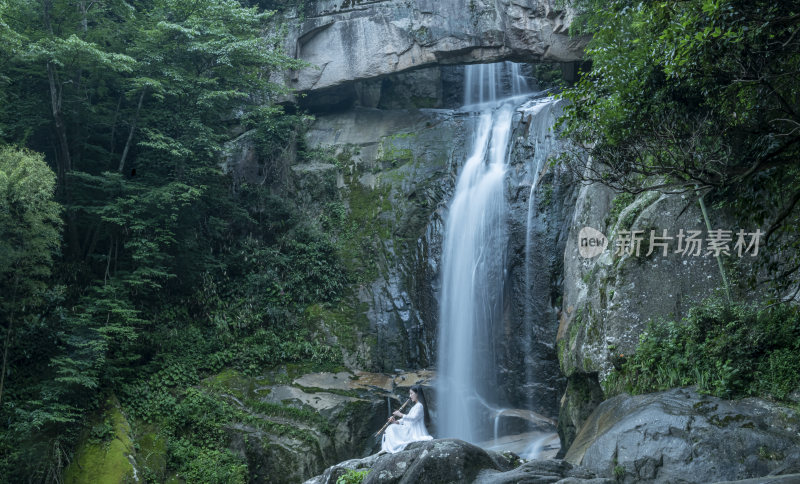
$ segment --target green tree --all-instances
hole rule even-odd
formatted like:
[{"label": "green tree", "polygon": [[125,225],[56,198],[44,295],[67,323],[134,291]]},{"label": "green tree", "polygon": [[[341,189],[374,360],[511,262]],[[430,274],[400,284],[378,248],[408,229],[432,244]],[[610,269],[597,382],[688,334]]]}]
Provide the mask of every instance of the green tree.
[{"label": "green tree", "polygon": [[40,154],[12,147],[1,147],[0,152],[0,287],[5,288],[3,297],[0,301],[0,314],[6,322],[4,336],[2,370],[0,374],[0,403],[2,403],[3,391],[7,369],[9,347],[13,337],[14,323],[29,316],[41,302],[53,264],[53,256],[57,253],[60,243],[60,205],[54,201],[55,177]]},{"label": "green tree", "polygon": [[751,222],[764,228],[775,260],[762,258],[771,271],[779,292],[793,286],[800,264],[797,240],[797,205],[800,200],[800,91],[795,73],[800,69],[800,1],[782,2],[731,0],[692,0],[677,2],[653,2],[578,0],[569,2],[582,13],[572,27],[594,34],[586,52],[592,66],[563,96],[571,101],[563,119],[564,132],[578,149],[565,160],[581,180],[601,182],[620,191],[636,193],[648,190],[707,195],[720,206],[732,204],[734,212],[751,216]]},{"label": "green tree", "polygon": [[[56,197],[64,208],[64,249],[47,283],[42,309],[23,308],[29,324],[14,326],[18,337],[9,347],[14,376],[8,383],[0,418],[11,425],[0,436],[0,473],[13,481],[57,480],[88,413],[114,391],[132,416],[153,422],[167,419],[186,396],[181,387],[196,385],[201,377],[228,365],[251,373],[289,360],[337,364],[337,350],[313,340],[313,329],[303,326],[307,305],[336,301],[349,277],[340,265],[334,238],[306,219],[282,191],[290,164],[301,149],[306,116],[275,103],[287,90],[271,81],[299,63],[283,54],[279,26],[268,13],[232,0],[105,0],[0,0],[0,113],[0,140],[41,152],[56,174]],[[251,128],[264,170],[261,184],[233,183],[219,165],[223,145]],[[168,465],[186,475],[213,475],[216,470],[190,460],[193,455],[207,454],[209,462],[225,453],[222,440],[206,441],[200,432],[182,433],[184,452],[170,454]],[[205,422],[214,435],[224,435],[219,415]]]}]

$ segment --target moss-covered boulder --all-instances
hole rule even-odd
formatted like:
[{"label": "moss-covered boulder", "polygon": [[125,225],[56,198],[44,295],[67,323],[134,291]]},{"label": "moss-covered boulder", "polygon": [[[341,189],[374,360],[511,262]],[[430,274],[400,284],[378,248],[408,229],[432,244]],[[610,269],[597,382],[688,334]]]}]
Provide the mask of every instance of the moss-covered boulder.
[{"label": "moss-covered boulder", "polygon": [[131,435],[131,427],[121,410],[118,400],[113,395],[108,398],[102,411],[95,415],[81,437],[73,460],[67,468],[65,473],[64,480],[66,484],[87,484],[106,483],[111,484],[136,482],[138,477],[134,462],[135,449]]}]

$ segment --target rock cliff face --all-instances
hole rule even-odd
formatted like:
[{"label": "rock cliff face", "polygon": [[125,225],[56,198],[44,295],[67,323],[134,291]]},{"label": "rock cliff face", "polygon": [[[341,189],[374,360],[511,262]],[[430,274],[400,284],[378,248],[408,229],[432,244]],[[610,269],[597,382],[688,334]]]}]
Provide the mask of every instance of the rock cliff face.
[{"label": "rock cliff face", "polygon": [[344,113],[319,116],[307,136],[308,143],[316,149],[334,154],[340,160],[336,175],[341,196],[351,219],[358,224],[358,242],[346,256],[353,270],[363,275],[349,304],[358,304],[366,323],[359,336],[365,343],[359,347],[358,359],[348,361],[355,366],[366,366],[379,371],[391,371],[396,368],[419,368],[435,365],[435,333],[438,307],[435,300],[442,229],[440,206],[449,199],[458,165],[465,157],[466,136],[465,117],[452,111],[426,110],[383,110],[358,108]]},{"label": "rock cliff face", "polygon": [[[561,167],[549,165],[560,152],[561,147],[550,129],[561,112],[561,103],[548,98],[528,103],[519,109],[519,120],[514,131],[506,183],[506,198],[509,202],[507,263],[506,267],[504,323],[496,336],[502,348],[503,359],[499,362],[502,388],[509,405],[528,408],[547,416],[556,417],[557,400],[564,388],[558,367],[554,343],[558,321],[557,313],[562,286],[563,254],[575,200],[575,187],[571,176]],[[535,179],[537,184],[532,192],[531,186]]]},{"label": "rock cliff face", "polygon": [[[314,307],[308,313],[328,340],[344,349],[346,364],[351,368],[378,371],[431,367],[436,364],[439,309],[441,250],[446,212],[453,193],[455,181],[470,148],[474,121],[468,113],[443,109],[373,109],[357,107],[345,111],[318,115],[305,140],[319,158],[287,168],[291,194],[311,217],[340,208],[345,212],[350,240],[343,243],[345,263],[359,279],[337,309]],[[558,149],[548,130],[560,112],[559,104],[542,98],[520,108],[515,115],[505,190],[509,206],[505,275],[503,320],[495,328],[499,388],[497,405],[529,409],[554,419],[564,383],[559,374],[555,343],[563,254],[574,201],[573,185],[565,170],[550,167],[548,157]],[[243,178],[258,171],[246,134],[230,147],[226,169]],[[539,181],[532,194],[530,188],[535,178]],[[458,72],[446,74],[451,79],[458,77]]]},{"label": "rock cliff face", "polygon": [[290,86],[300,91],[315,91],[348,83],[438,64],[488,63],[502,60],[574,62],[580,60],[586,38],[569,38],[567,31],[572,16],[570,12],[557,10],[553,0],[475,0],[452,2],[433,0],[319,0],[310,3],[295,27],[291,30],[286,46],[289,53],[314,65],[291,74]]},{"label": "rock cliff face", "polygon": [[[663,256],[663,248],[654,246],[654,252],[648,255],[651,229],[660,237],[665,229],[668,236],[674,237],[681,231],[697,230],[705,234],[706,228],[697,198],[691,193],[684,195],[663,195],[648,191],[636,197],[619,196],[607,188],[596,184],[582,187],[577,197],[564,255],[564,294],[557,339],[560,367],[568,382],[568,389],[561,402],[559,433],[562,439],[562,449],[567,449],[577,431],[591,412],[604,398],[600,384],[614,367],[615,359],[634,352],[640,336],[651,319],[684,317],[693,305],[712,295],[723,284],[715,257],[703,254],[682,256],[673,252],[677,249],[677,240],[668,241],[668,254]],[[605,234],[610,244],[602,254],[593,258],[582,257],[579,253],[579,233],[583,227],[591,227]],[[620,232],[641,230],[643,235],[639,254],[614,255]],[[736,225],[733,215],[710,209],[709,215],[712,228],[733,229]]]}]

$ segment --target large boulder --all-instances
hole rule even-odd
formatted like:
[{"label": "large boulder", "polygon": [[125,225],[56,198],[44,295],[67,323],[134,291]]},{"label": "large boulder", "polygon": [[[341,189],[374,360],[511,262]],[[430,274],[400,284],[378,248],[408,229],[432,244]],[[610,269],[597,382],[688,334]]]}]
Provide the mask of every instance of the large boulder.
[{"label": "large boulder", "polygon": [[500,454],[488,452],[477,446],[455,439],[444,439],[410,444],[406,450],[386,456],[376,461],[362,484],[419,483],[439,484],[467,482],[473,481],[479,472],[483,469],[507,470],[513,467],[511,460]]},{"label": "large boulder", "polygon": [[583,466],[598,474],[617,477],[621,482],[688,483],[703,483],[795,473],[800,471],[800,417],[795,410],[755,398],[732,401],[699,394],[691,387],[638,396],[620,395],[603,402],[589,418],[580,431],[564,458],[570,463]]},{"label": "large boulder", "polygon": [[324,473],[309,480],[304,484],[335,484],[338,478],[351,471],[368,471],[362,484],[421,484],[476,483],[484,484],[537,483],[572,483],[611,484],[609,479],[596,479],[593,473],[563,461],[531,461],[520,465],[521,461],[515,454],[489,451],[457,439],[443,439],[409,444],[405,450],[394,454],[376,454],[365,458],[346,461],[326,469]]}]

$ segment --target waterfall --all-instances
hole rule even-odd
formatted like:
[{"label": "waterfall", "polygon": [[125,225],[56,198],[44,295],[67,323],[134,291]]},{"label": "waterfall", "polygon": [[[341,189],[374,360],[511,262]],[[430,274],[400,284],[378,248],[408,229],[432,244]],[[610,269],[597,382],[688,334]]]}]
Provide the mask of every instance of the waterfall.
[{"label": "waterfall", "polygon": [[516,64],[504,63],[465,67],[464,109],[471,112],[475,128],[472,148],[459,176],[446,220],[442,256],[442,292],[440,302],[440,319],[438,372],[439,432],[441,437],[453,437],[473,442],[482,437],[481,422],[491,422],[482,412],[497,401],[493,394],[497,382],[493,324],[501,318],[507,237],[505,223],[507,207],[503,189],[514,110],[527,86]]},{"label": "waterfall", "polygon": [[[534,259],[535,244],[533,240],[534,222],[534,215],[537,207],[536,194],[540,176],[550,155],[558,150],[559,143],[552,131],[556,119],[560,114],[563,101],[547,98],[531,101],[520,108],[529,120],[529,139],[534,138],[534,155],[529,164],[528,172],[532,174],[531,188],[529,194],[526,226],[525,253],[525,286],[530,296],[529,303],[525,305],[526,332],[530,335],[525,339],[526,355],[525,361],[526,375],[526,383],[535,382],[537,375],[533,374],[537,369],[536,361],[530,361],[533,354],[531,336],[534,331],[527,330],[533,322],[540,320],[548,308],[542,307],[543,299],[536,297],[536,293],[547,288],[537,287],[537,283],[534,279],[538,265]],[[529,392],[532,398],[536,392]],[[529,405],[533,406],[534,402],[528,401]]]}]

